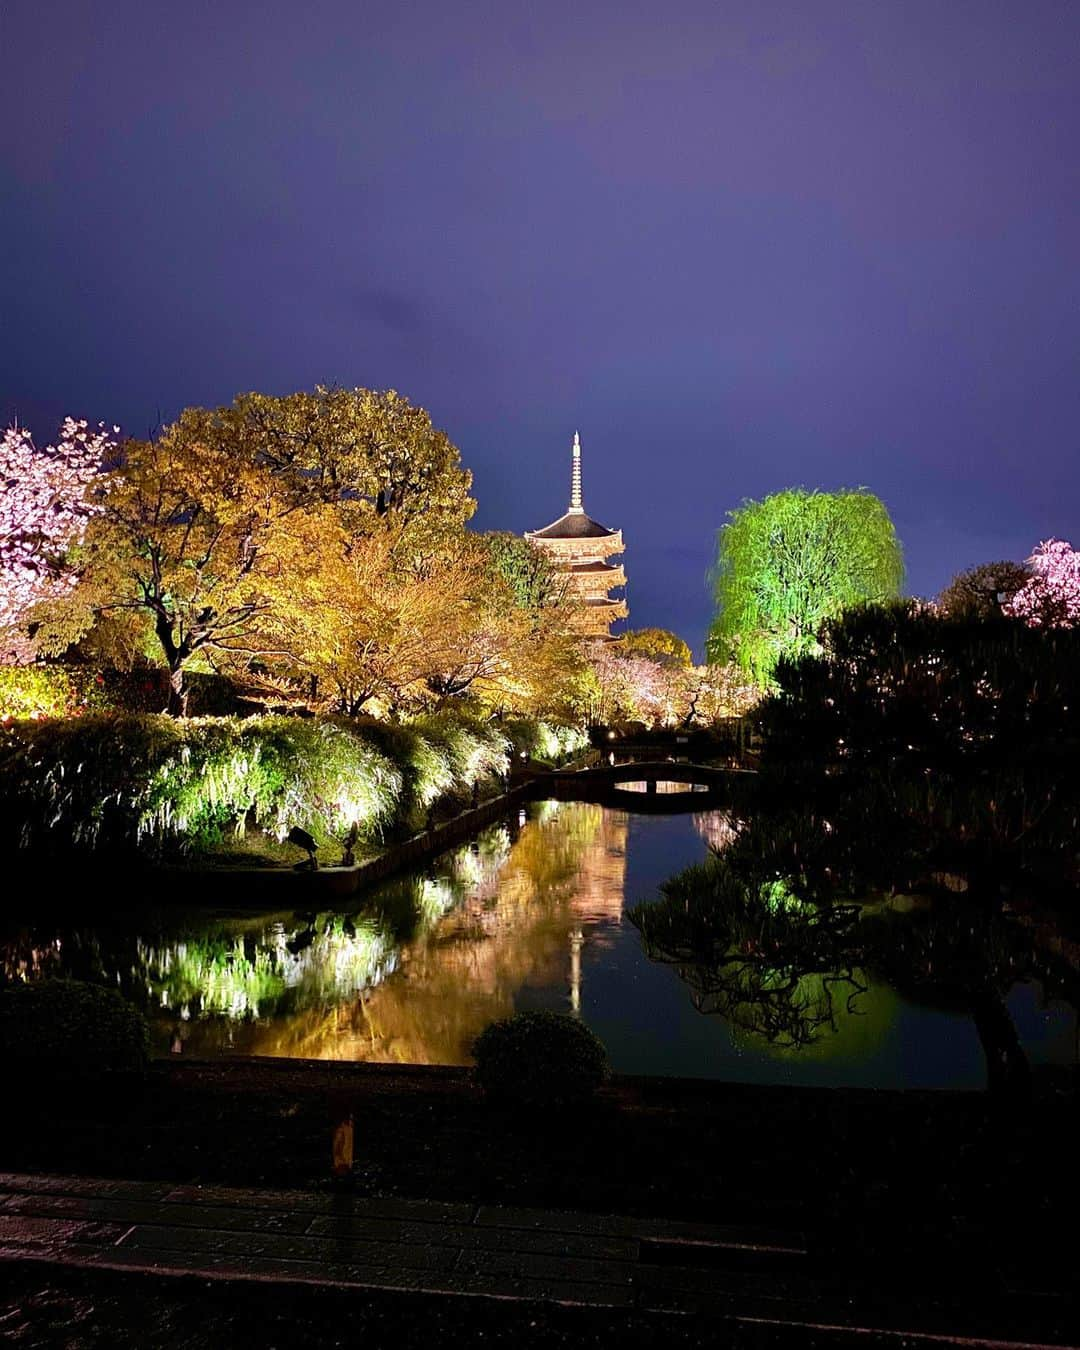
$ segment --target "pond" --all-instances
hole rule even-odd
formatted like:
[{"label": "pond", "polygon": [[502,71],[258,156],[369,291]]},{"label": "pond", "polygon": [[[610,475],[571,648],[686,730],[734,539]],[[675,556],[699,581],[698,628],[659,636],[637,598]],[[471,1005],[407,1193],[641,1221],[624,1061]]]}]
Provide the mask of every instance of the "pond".
[{"label": "pond", "polygon": [[[814,975],[796,990],[796,1000],[819,1011],[805,1045],[724,1013],[700,1012],[677,968],[649,961],[625,909],[655,898],[667,877],[705,857],[709,843],[722,846],[730,828],[722,812],[651,816],[579,803],[548,801],[482,833],[474,843],[363,897],[363,909],[348,913],[255,913],[230,904],[227,879],[215,903],[195,908],[155,906],[134,895],[126,913],[107,922],[6,922],[0,933],[0,965],[9,978],[63,974],[113,983],[151,1015],[156,1053],[206,1057],[245,1054],[433,1064],[467,1064],[470,1044],[486,1023],[520,1009],[575,1011],[601,1036],[616,1071],[774,1083],[879,1087],[982,1087],[986,1080],[985,1057],[973,1015],[932,989],[914,997],[875,973],[856,969],[842,985]],[[1046,996],[1045,983],[1029,978],[1005,990],[1004,1006],[1032,1065],[1076,1062],[1076,1009]]]}]

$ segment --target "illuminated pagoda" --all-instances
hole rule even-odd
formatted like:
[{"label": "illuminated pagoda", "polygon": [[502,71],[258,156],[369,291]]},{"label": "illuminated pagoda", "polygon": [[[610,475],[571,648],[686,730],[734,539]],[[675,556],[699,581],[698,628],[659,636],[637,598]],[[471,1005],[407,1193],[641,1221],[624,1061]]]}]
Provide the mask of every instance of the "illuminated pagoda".
[{"label": "illuminated pagoda", "polygon": [[612,598],[609,591],[626,586],[624,566],[607,561],[613,556],[623,553],[624,547],[621,530],[612,530],[589,517],[582,506],[580,439],[575,431],[572,452],[572,474],[570,504],[567,513],[541,530],[526,532],[525,538],[542,550],[556,569],[568,576],[571,594],[582,602],[575,622],[580,631],[590,637],[610,640],[612,623],[628,616],[626,600]]}]

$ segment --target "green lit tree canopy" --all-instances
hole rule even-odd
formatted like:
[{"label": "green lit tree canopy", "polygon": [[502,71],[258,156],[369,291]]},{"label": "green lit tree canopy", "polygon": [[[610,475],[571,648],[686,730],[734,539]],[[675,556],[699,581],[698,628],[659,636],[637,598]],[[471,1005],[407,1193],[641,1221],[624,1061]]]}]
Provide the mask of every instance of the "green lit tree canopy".
[{"label": "green lit tree canopy", "polygon": [[821,624],[853,605],[897,599],[903,579],[902,550],[886,507],[877,496],[862,490],[844,490],[831,493],[789,489],[758,501],[748,501],[734,511],[719,533],[717,560],[712,573],[716,611],[707,646],[712,661],[732,660],[761,686],[767,685],[781,656],[795,657],[816,651]]},{"label": "green lit tree canopy", "polygon": [[520,609],[537,610],[557,604],[564,596],[565,584],[556,572],[548,558],[532,542],[508,532],[494,531],[482,535],[496,573],[510,588],[515,603]]}]

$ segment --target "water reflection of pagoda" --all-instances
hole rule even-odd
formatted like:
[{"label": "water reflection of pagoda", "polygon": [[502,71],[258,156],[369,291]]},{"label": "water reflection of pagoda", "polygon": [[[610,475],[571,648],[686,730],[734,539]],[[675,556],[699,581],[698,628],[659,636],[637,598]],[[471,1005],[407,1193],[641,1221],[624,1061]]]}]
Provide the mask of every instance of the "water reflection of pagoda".
[{"label": "water reflection of pagoda", "polygon": [[564,988],[570,1009],[579,1010],[582,996],[582,950],[609,942],[623,918],[629,816],[590,804],[564,803],[523,826],[508,854],[429,930],[402,948],[397,973],[351,1000],[306,1010],[252,1030],[253,1053],[408,1062],[458,1064],[468,1061],[470,1044],[487,1023],[512,1013],[520,991]]},{"label": "water reflection of pagoda", "polygon": [[599,638],[610,638],[611,623],[627,617],[628,609],[625,599],[611,598],[610,591],[626,586],[626,576],[622,565],[609,563],[608,558],[622,553],[624,548],[621,530],[613,530],[588,517],[582,503],[580,439],[575,431],[572,453],[572,483],[569,509],[563,516],[541,530],[526,532],[525,538],[542,550],[557,570],[567,576],[571,592],[582,604],[575,624],[584,635]]}]

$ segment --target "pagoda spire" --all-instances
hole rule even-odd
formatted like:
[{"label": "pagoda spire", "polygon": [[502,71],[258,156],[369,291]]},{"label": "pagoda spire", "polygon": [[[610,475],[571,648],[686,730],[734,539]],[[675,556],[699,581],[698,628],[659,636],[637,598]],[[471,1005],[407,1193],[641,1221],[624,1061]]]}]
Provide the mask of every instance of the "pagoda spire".
[{"label": "pagoda spire", "polygon": [[581,449],[579,435],[575,430],[572,451],[572,468],[571,491],[569,514],[584,514],[582,499],[581,474]]}]

